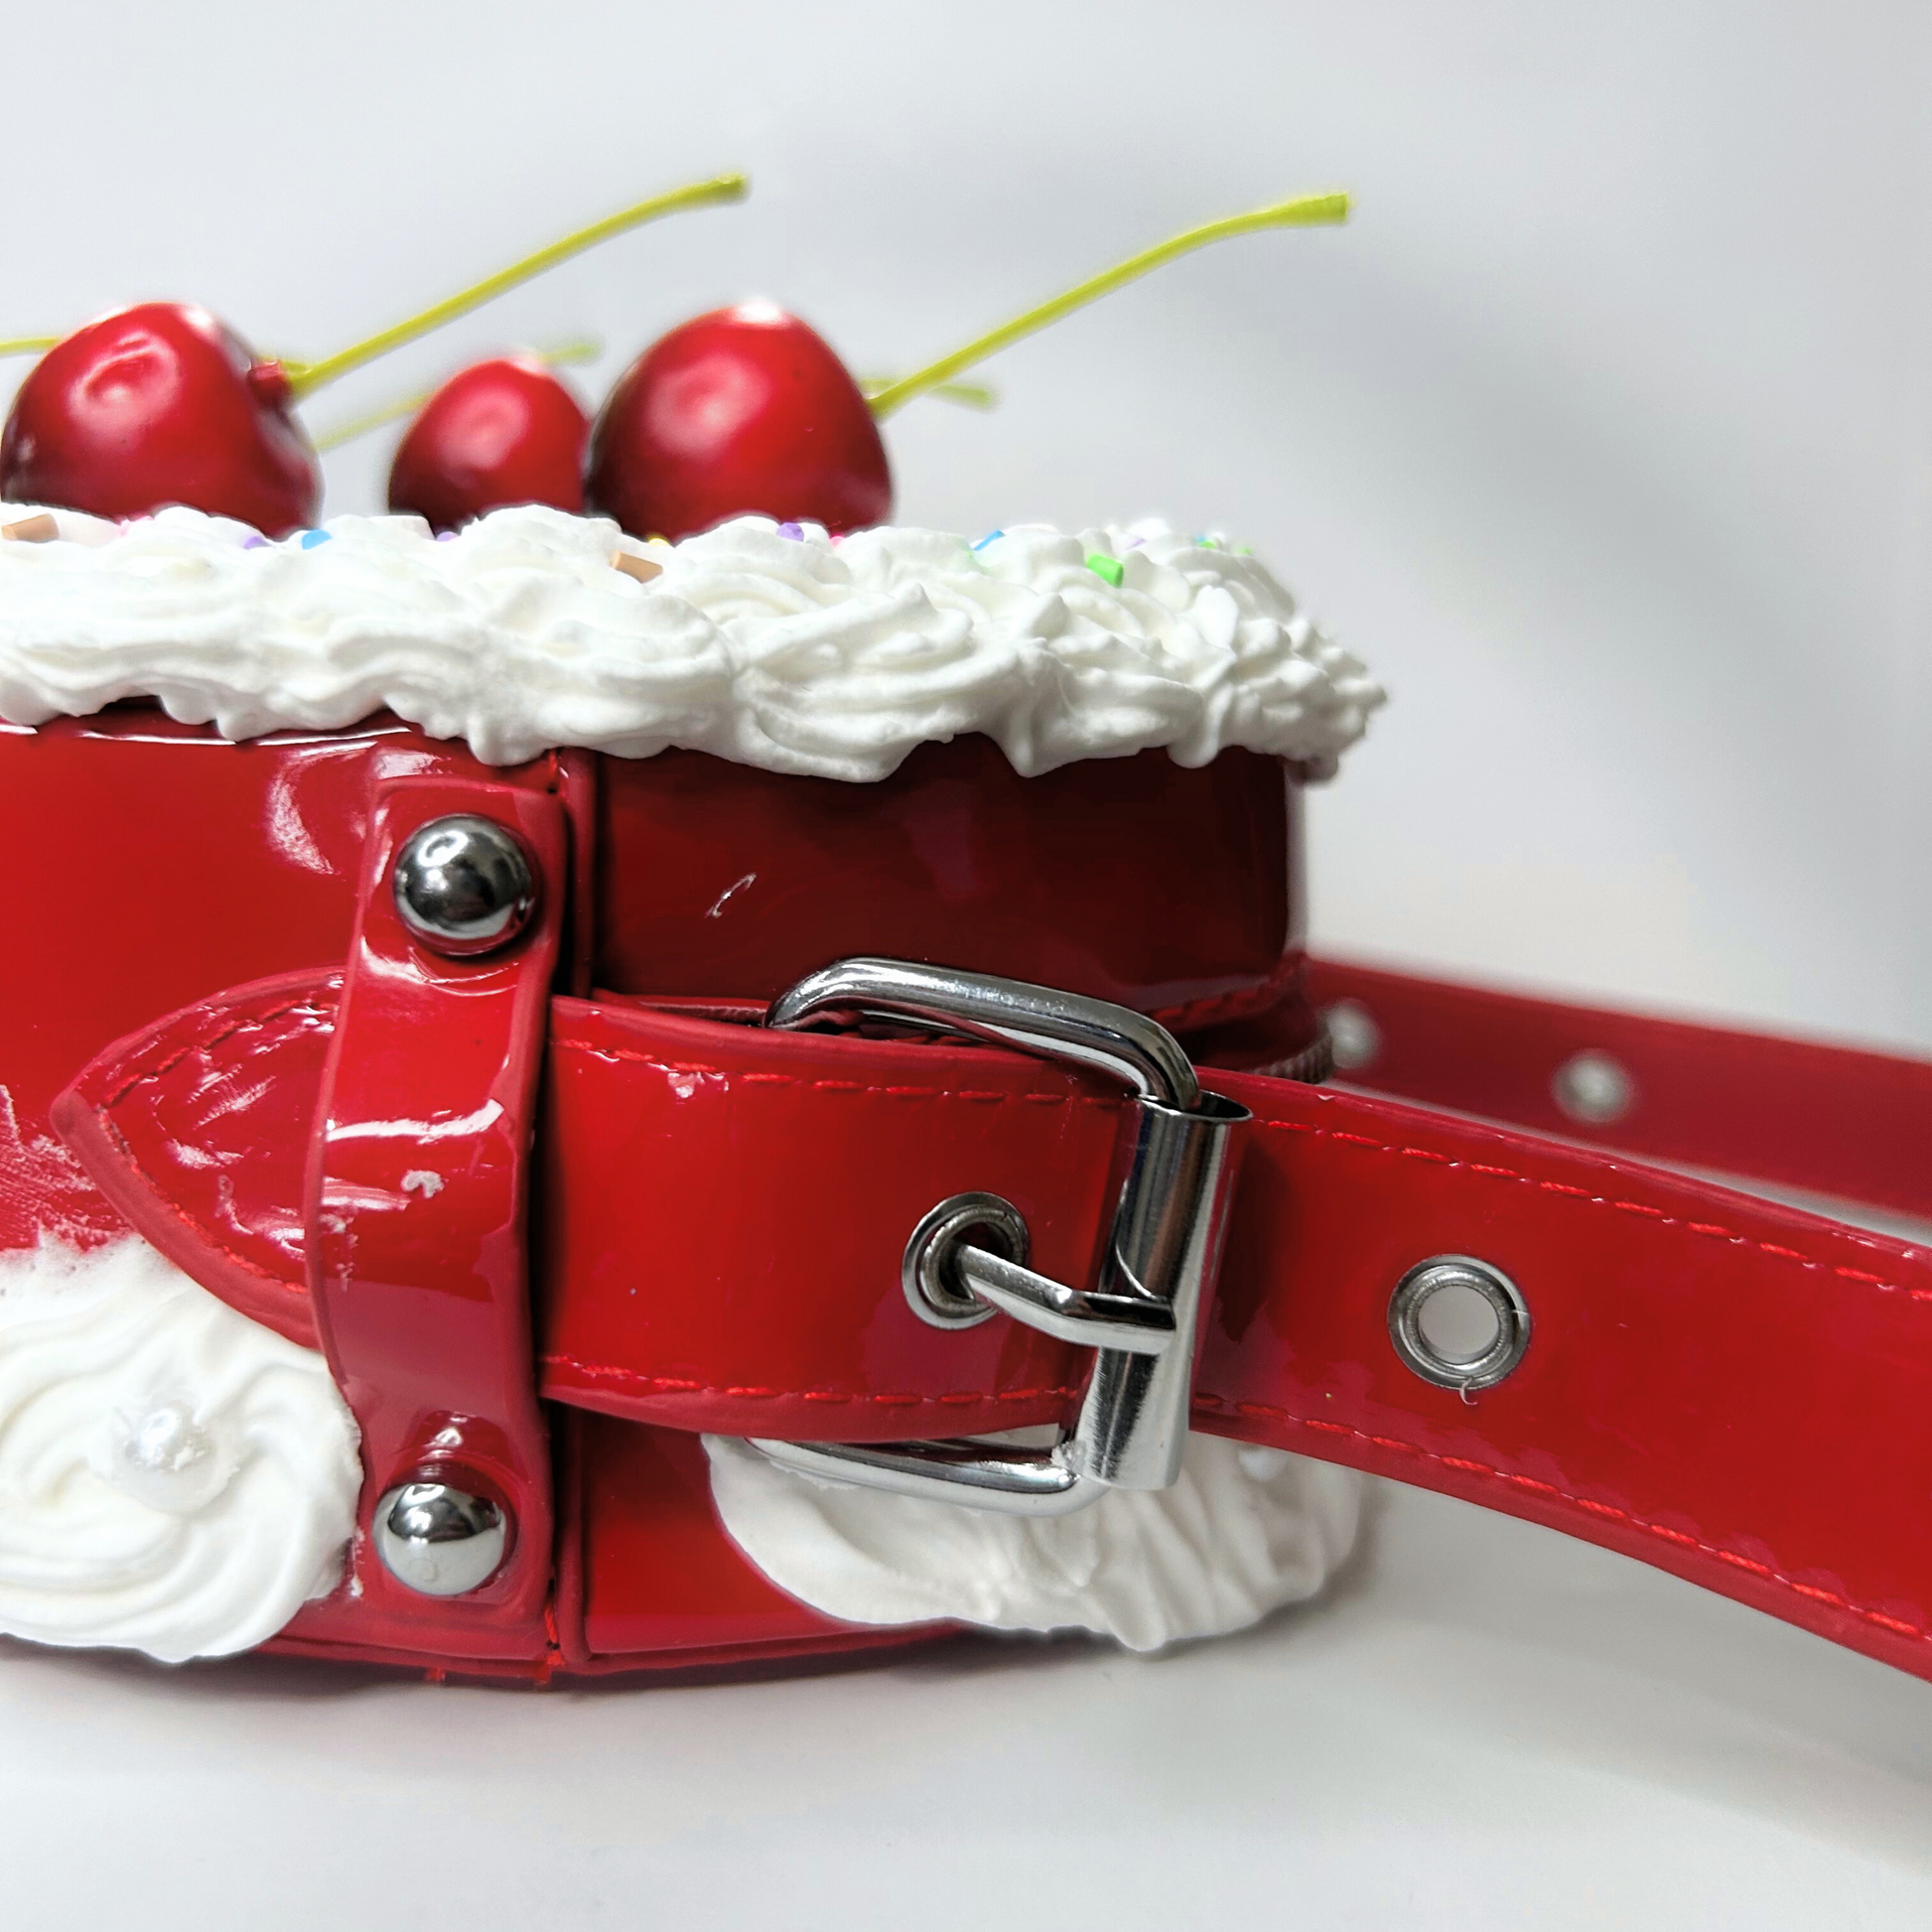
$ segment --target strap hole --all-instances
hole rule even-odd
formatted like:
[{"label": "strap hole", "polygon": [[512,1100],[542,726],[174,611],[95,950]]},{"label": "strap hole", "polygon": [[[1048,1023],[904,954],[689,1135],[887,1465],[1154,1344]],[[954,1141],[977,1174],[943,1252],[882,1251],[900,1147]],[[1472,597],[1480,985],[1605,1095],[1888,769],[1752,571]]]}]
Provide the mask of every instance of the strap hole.
[{"label": "strap hole", "polygon": [[1392,1295],[1388,1312],[1389,1333],[1397,1355],[1413,1373],[1435,1385],[1464,1394],[1497,1384],[1515,1370],[1528,1346],[1532,1326],[1528,1307],[1513,1283],[1493,1266],[1469,1256],[1444,1255],[1423,1262],[1405,1274]]},{"label": "strap hole", "polygon": [[1416,1320],[1421,1336],[1436,1356],[1447,1363],[1465,1366],[1481,1361],[1496,1345],[1502,1333],[1498,1312],[1489,1300],[1468,1284],[1451,1280],[1422,1303]]},{"label": "strap hole", "polygon": [[1342,1072],[1361,1070],[1372,1064],[1380,1054],[1382,1041],[1380,1028],[1367,1008],[1357,1001],[1344,999],[1329,1006],[1322,1015],[1331,1048],[1335,1069]]}]

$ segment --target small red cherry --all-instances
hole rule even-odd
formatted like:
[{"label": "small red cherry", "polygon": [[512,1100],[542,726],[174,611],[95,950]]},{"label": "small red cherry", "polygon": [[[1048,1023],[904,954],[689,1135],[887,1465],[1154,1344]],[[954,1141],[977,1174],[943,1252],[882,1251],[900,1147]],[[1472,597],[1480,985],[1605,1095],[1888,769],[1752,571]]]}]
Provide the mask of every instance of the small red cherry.
[{"label": "small red cherry", "polygon": [[574,513],[583,509],[583,466],[590,425],[588,414],[566,383],[535,355],[517,355],[480,362],[457,373],[430,397],[406,431],[389,472],[388,506],[392,512],[420,514],[441,534],[495,507],[538,502]]},{"label": "small red cherry", "polygon": [[709,313],[677,327],[640,354],[615,385],[594,426],[584,491],[588,507],[612,515],[631,535],[677,537],[702,531],[737,513],[764,513],[780,520],[815,521],[836,534],[886,519],[893,495],[890,465],[868,400],[830,346],[803,322],[761,301]]},{"label": "small red cherry", "polygon": [[256,356],[232,331],[197,305],[146,303],[114,312],[76,330],[45,354],[20,386],[0,437],[0,498],[70,508],[109,518],[132,518],[174,503],[236,519],[275,537],[315,522],[322,483],[315,451],[294,412],[290,380],[279,364]]}]

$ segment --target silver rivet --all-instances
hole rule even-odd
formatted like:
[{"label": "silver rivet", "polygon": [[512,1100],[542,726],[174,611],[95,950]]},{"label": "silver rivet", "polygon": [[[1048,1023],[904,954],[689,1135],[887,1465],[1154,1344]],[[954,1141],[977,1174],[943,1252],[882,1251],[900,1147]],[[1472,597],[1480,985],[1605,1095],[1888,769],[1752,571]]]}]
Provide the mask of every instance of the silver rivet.
[{"label": "silver rivet", "polygon": [[533,869],[519,841],[500,825],[477,815],[455,814],[426,823],[405,841],[394,866],[394,897],[399,915],[415,937],[432,950],[455,958],[485,953],[506,944],[526,926],[537,903]]},{"label": "silver rivet", "polygon": [[375,1544],[385,1566],[403,1585],[423,1594],[448,1597],[476,1589],[497,1572],[506,1551],[508,1526],[504,1512],[491,1500],[440,1482],[424,1480],[403,1484],[382,1495],[374,1516]]},{"label": "silver rivet", "polygon": [[974,1192],[949,1197],[930,1210],[916,1226],[904,1252],[901,1279],[906,1300],[916,1314],[931,1325],[948,1328],[969,1327],[992,1316],[997,1311],[964,1288],[952,1263],[958,1247],[969,1240],[1017,1264],[1027,1263],[1031,1240],[1024,1217],[1007,1199],[991,1193]]},{"label": "silver rivet", "polygon": [[1371,1064],[1379,1054],[1382,1042],[1379,1027],[1367,1009],[1355,1000],[1342,1000],[1328,1007],[1323,1014],[1336,1071],[1358,1070]]},{"label": "silver rivet", "polygon": [[1423,1262],[1405,1274],[1391,1298],[1387,1321],[1392,1342],[1403,1364],[1431,1384],[1465,1392],[1491,1387],[1509,1375],[1521,1360],[1530,1340],[1531,1322],[1527,1305],[1512,1282],[1489,1264],[1467,1256],[1444,1255]]},{"label": "silver rivet", "polygon": [[1587,1125],[1604,1125],[1618,1120],[1629,1111],[1635,1097],[1634,1084],[1624,1067],[1606,1052],[1587,1048],[1565,1061],[1552,1076],[1551,1089],[1559,1108],[1568,1118]]}]

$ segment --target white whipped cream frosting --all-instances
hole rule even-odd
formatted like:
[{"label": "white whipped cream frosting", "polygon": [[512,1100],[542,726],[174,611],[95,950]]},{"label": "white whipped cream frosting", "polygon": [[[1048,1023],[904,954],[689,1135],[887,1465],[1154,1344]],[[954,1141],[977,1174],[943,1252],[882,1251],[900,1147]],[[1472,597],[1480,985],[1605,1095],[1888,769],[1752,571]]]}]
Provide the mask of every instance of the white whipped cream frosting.
[{"label": "white whipped cream frosting", "polygon": [[732,1539],[778,1587],[831,1616],[862,1624],[906,1624],[942,1619],[1008,1630],[1086,1629],[1141,1651],[1243,1628],[1283,1604],[1314,1595],[1355,1543],[1364,1481],[1356,1472],[1272,1449],[1190,1435],[1178,1482],[1162,1492],[1109,1491],[1085,1510],[1060,1518],[1023,1518],[831,1483],[778,1467],[746,1443],[707,1436],[715,1504]]},{"label": "white whipped cream frosting", "polygon": [[[167,1663],[237,1652],[273,1637],[308,1599],[336,1587],[354,1527],[360,1476],[357,1430],[321,1354],[288,1341],[227,1308],[136,1237],[84,1252],[48,1235],[37,1249],[0,1252],[0,1633],[46,1644],[134,1648]],[[827,1483],[780,1469],[743,1442],[707,1437],[715,1504],[726,1532],[757,1567],[790,1595],[855,1624],[958,1621],[1009,1630],[1089,1629],[1139,1651],[1233,1630],[1318,1590],[1355,1542],[1363,1480],[1352,1471],[1211,1438],[1190,1436],[1179,1482],[1160,1493],[1111,1492],[1076,1516],[1034,1521]]]},{"label": "white whipped cream frosting", "polygon": [[[1234,746],[1297,759],[1325,776],[1385,696],[1357,658],[1322,634],[1253,557],[1150,523],[1064,533],[1035,524],[981,539],[887,526],[832,540],[820,529],[744,516],[677,544],[633,542],[610,522],[530,506],[493,512],[439,543],[418,518],[345,516],[273,545],[234,522],[176,507],[123,526],[56,510],[60,541],[0,543],[0,717],[21,725],[89,714],[118,699],[155,698],[174,717],[243,740],[281,729],[341,729],[385,709],[495,763],[516,763],[549,748],[582,747],[636,758],[681,746],[771,770],[859,781],[883,778],[919,743],[978,732],[994,738],[1023,775],[1159,747],[1193,766]],[[611,567],[619,549],[662,566],[648,584]],[[23,504],[0,511],[8,524],[37,513]]]},{"label": "white whipped cream frosting", "polygon": [[0,1632],[45,1644],[130,1647],[170,1663],[245,1650],[276,1634],[306,1600],[335,1587],[354,1524],[360,1476],[357,1430],[319,1353],[293,1344],[227,1308],[137,1238],[84,1253],[48,1236],[38,1249],[0,1252]]}]

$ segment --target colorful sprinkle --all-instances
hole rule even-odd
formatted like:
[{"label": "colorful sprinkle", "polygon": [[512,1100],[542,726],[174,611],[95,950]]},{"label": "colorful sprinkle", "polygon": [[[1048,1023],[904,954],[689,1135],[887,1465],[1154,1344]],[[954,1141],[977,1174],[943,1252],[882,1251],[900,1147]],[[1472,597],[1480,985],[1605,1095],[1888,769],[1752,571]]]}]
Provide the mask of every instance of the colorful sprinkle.
[{"label": "colorful sprinkle", "polygon": [[1198,547],[1210,549],[1218,549],[1222,547],[1220,539],[1212,535],[1201,535],[1196,537],[1195,542]]},{"label": "colorful sprinkle", "polygon": [[995,529],[973,543],[970,547],[975,552],[981,551],[993,542],[1004,536],[1004,529]]},{"label": "colorful sprinkle", "polygon": [[648,583],[662,575],[663,566],[651,560],[622,550],[613,551],[609,560],[611,567],[640,583]]},{"label": "colorful sprinkle", "polygon": [[1090,554],[1085,559],[1086,567],[1113,587],[1118,588],[1124,579],[1124,566],[1118,559],[1098,554]]},{"label": "colorful sprinkle", "polygon": [[803,526],[795,521],[786,520],[777,524],[776,532],[779,536],[793,540],[803,540]]},{"label": "colorful sprinkle", "polygon": [[458,533],[453,530],[446,530],[437,533],[435,540],[440,543],[454,541]]},{"label": "colorful sprinkle", "polygon": [[1254,555],[1252,546],[1245,543],[1234,546],[1234,554],[1245,557]]},{"label": "colorful sprinkle", "polygon": [[242,550],[251,550],[268,546],[268,540],[259,534],[251,534],[243,539],[241,546]]},{"label": "colorful sprinkle", "polygon": [[331,533],[324,530],[309,529],[302,532],[299,540],[302,550],[313,549],[332,540]]}]

